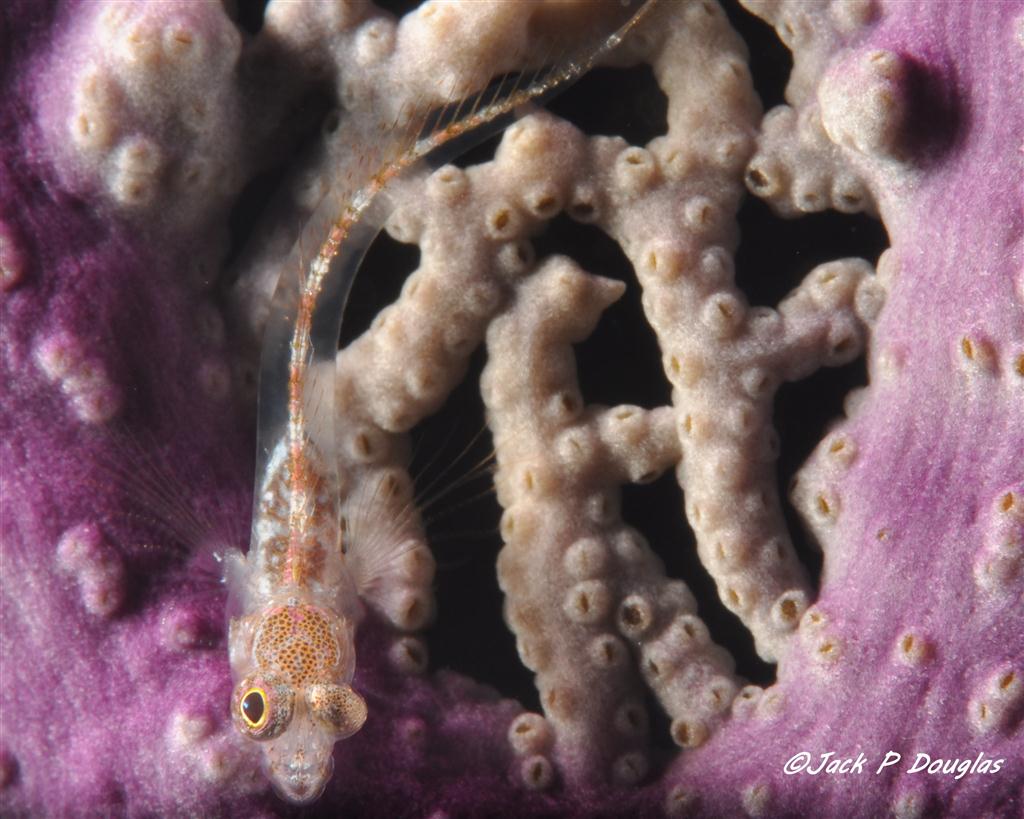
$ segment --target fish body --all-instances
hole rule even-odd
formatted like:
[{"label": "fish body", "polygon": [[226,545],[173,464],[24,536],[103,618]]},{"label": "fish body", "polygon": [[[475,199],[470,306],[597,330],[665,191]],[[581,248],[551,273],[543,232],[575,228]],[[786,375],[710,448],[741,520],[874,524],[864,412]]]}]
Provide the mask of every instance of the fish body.
[{"label": "fish body", "polygon": [[236,612],[229,624],[229,658],[235,683],[231,705],[232,718],[240,733],[263,744],[264,770],[282,797],[293,803],[307,803],[320,795],[333,770],[331,754],[335,741],[352,735],[362,726],[367,714],[366,704],[351,686],[355,671],[355,633],[362,610],[355,581],[343,557],[336,507],[338,494],[311,443],[307,455],[310,479],[305,495],[306,519],[297,545],[290,522],[292,477],[286,442],[282,440],[271,460],[259,499],[249,554],[232,553],[226,573],[230,611]]}]

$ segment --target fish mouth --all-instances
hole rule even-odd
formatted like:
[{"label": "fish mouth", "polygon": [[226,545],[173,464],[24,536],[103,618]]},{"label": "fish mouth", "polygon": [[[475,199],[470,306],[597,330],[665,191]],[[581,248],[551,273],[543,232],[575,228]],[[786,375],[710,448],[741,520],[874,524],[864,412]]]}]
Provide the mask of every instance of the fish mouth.
[{"label": "fish mouth", "polygon": [[264,770],[281,799],[294,805],[304,805],[314,801],[322,794],[334,770],[333,755],[334,737],[314,721],[306,708],[304,699],[298,698],[295,715],[286,731],[279,737],[267,743],[264,749]]},{"label": "fish mouth", "polygon": [[292,804],[303,805],[311,803],[322,794],[333,771],[333,760],[328,756],[328,764],[321,766],[297,765],[284,765],[272,770],[270,779],[279,796]]},{"label": "fish mouth", "polygon": [[334,766],[330,765],[325,769],[304,769],[293,771],[284,771],[277,773],[270,777],[274,789],[282,799],[294,805],[307,805],[319,798],[331,776],[331,770]]}]

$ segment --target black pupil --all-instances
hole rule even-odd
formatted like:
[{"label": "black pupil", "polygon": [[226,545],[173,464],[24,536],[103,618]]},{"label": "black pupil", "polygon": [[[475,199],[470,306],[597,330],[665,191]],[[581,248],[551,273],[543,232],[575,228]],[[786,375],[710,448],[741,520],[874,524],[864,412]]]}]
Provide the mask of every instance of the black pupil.
[{"label": "black pupil", "polygon": [[255,724],[259,722],[264,713],[264,700],[262,694],[253,690],[247,694],[244,698],[241,705],[243,714],[245,715],[246,719]]}]

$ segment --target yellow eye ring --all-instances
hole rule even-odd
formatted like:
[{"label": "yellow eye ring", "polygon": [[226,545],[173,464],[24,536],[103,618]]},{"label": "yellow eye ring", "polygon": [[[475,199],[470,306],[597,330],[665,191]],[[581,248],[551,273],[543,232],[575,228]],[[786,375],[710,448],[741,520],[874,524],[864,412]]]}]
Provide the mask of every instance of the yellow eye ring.
[{"label": "yellow eye ring", "polygon": [[238,730],[249,739],[260,741],[270,740],[280,735],[290,723],[293,711],[294,693],[288,685],[273,675],[259,673],[240,681],[232,695],[231,717]]},{"label": "yellow eye ring", "polygon": [[269,716],[269,710],[267,706],[267,696],[264,689],[255,686],[248,689],[239,701],[239,712],[246,725],[253,730],[259,730],[266,724]]}]

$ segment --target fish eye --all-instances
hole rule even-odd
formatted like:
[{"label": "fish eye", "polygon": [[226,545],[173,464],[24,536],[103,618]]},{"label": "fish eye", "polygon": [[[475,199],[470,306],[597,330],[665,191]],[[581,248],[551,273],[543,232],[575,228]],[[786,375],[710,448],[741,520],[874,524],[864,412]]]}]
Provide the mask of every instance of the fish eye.
[{"label": "fish eye", "polygon": [[364,699],[348,685],[314,684],[307,690],[307,701],[315,717],[339,739],[350,737],[361,728],[367,717],[367,707]]},{"label": "fish eye", "polygon": [[247,726],[254,730],[258,730],[266,724],[269,713],[266,701],[266,693],[262,688],[252,687],[242,696],[239,707],[241,716]]},{"label": "fish eye", "polygon": [[285,730],[291,721],[293,710],[294,694],[291,688],[283,681],[272,675],[260,674],[243,680],[235,689],[232,701],[232,716],[236,726],[241,733],[249,738],[261,741],[275,738]]}]

